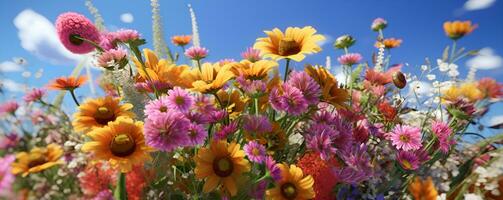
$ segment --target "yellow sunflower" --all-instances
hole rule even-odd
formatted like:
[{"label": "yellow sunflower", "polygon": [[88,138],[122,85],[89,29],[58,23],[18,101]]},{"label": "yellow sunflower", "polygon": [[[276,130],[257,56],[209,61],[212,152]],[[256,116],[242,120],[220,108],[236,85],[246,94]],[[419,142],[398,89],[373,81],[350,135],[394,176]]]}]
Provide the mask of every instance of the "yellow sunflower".
[{"label": "yellow sunflower", "polygon": [[162,83],[166,83],[172,86],[178,86],[186,88],[191,86],[191,82],[188,82],[182,78],[182,74],[191,67],[186,65],[182,65],[178,66],[176,64],[170,63],[164,59],[158,59],[157,55],[152,50],[148,49],[143,49],[144,54],[145,58],[145,70],[141,63],[136,59],[134,59],[135,64],[138,72],[142,80],[147,80],[158,81]]},{"label": "yellow sunflower", "polygon": [[219,63],[209,64],[211,63],[204,63],[201,68],[201,71],[197,70],[193,70],[187,78],[190,79],[196,79],[192,84],[193,87],[192,90],[207,94],[210,93],[215,93],[219,90],[224,87],[227,82],[233,78],[234,78],[234,74],[230,70],[230,65],[219,66]]},{"label": "yellow sunflower", "polygon": [[194,158],[196,163],[195,174],[196,178],[201,179],[206,179],[203,189],[203,192],[207,193],[213,191],[220,185],[222,186],[222,191],[226,192],[233,196],[237,195],[238,188],[236,184],[242,173],[250,171],[250,166],[249,161],[245,159],[245,152],[240,149],[240,145],[233,142],[229,144],[225,141],[213,141],[209,148],[201,148],[198,153]]},{"label": "yellow sunflower", "polygon": [[146,145],[143,132],[143,122],[134,122],[131,118],[121,117],[114,121],[108,123],[108,126],[93,129],[88,135],[91,139],[91,141],[85,143],[82,147],[82,151],[87,152],[92,152],[95,160],[105,160],[109,162],[111,166],[119,170],[124,173],[131,171],[133,165],[142,164],[143,162],[151,159],[149,153],[153,150]]},{"label": "yellow sunflower", "polygon": [[320,85],[322,92],[322,100],[331,104],[337,107],[343,107],[345,103],[349,96],[348,92],[344,89],[338,87],[338,83],[335,77],[325,68],[321,66],[307,66],[305,69],[306,73],[310,76]]},{"label": "yellow sunflower", "polygon": [[232,66],[231,70],[234,74],[236,76],[244,76],[245,79],[252,80],[262,80],[266,78],[271,70],[278,66],[278,63],[274,61],[265,60],[261,60],[256,62],[251,62],[247,60],[244,60],[238,63],[232,63],[231,66]]},{"label": "yellow sunflower", "polygon": [[236,119],[239,115],[245,108],[245,107],[247,100],[241,98],[240,92],[236,90],[233,90],[230,94],[226,91],[224,90],[220,90],[216,93],[221,102],[223,107],[224,108],[228,111],[230,119]]},{"label": "yellow sunflower", "polygon": [[266,199],[281,200],[293,200],[291,199],[299,200],[303,200],[312,199],[316,196],[313,188],[314,180],[311,175],[305,176],[303,174],[302,169],[293,165],[289,167],[285,164],[277,164],[281,171],[281,179],[275,183],[275,187],[266,191]]},{"label": "yellow sunflower", "polygon": [[269,37],[258,38],[255,43],[253,48],[260,50],[265,57],[269,57],[275,60],[285,59],[291,59],[298,62],[302,61],[305,57],[304,53],[305,54],[309,54],[316,53],[322,51],[318,43],[326,39],[322,34],[315,34],[316,30],[312,26],[307,26],[302,28],[296,27],[288,27],[284,34],[280,29],[276,28],[271,31],[264,31]]},{"label": "yellow sunflower", "polygon": [[120,99],[108,96],[102,98],[90,99],[86,101],[81,105],[79,107],[79,111],[74,114],[74,119],[72,123],[76,131],[88,131],[96,127],[101,127],[105,126],[110,122],[115,120],[119,117],[123,116],[132,118],[134,115],[130,110],[134,105],[127,103],[120,106]]},{"label": "yellow sunflower", "polygon": [[62,164],[64,163],[60,159],[63,154],[63,150],[60,145],[54,144],[49,144],[46,148],[36,147],[30,150],[30,152],[21,152],[16,155],[17,162],[12,163],[12,174],[22,174],[23,177],[27,176],[30,173],[36,173],[52,167],[56,165]]},{"label": "yellow sunflower", "polygon": [[463,98],[471,102],[473,102],[479,100],[483,98],[483,94],[481,90],[479,89],[478,88],[476,83],[472,82],[467,82],[469,83],[464,83],[459,86],[454,85],[450,87],[442,92],[442,102],[449,101],[453,102],[460,98]]}]

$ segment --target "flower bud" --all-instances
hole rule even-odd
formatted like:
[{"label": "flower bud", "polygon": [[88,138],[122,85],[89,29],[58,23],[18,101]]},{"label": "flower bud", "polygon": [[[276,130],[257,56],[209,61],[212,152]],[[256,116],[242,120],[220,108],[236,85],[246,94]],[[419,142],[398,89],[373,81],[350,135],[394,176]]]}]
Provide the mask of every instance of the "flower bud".
[{"label": "flower bud", "polygon": [[382,18],[376,18],[375,20],[374,18],[373,24],[372,22],[371,28],[373,31],[377,31],[385,29],[387,26],[387,21]]},{"label": "flower bud", "polygon": [[402,72],[398,71],[394,73],[392,77],[393,81],[393,84],[398,88],[402,89],[406,86],[407,82],[405,76]]},{"label": "flower bud", "polygon": [[334,43],[334,47],[338,49],[342,49],[351,47],[356,41],[352,36],[348,35],[345,35],[338,37]]}]

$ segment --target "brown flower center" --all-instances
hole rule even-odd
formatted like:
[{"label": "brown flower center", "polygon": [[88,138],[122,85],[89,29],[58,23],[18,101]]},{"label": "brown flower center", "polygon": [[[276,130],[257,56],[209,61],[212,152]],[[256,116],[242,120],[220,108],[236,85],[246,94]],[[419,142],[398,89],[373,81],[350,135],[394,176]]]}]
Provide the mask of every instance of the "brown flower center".
[{"label": "brown flower center", "polygon": [[185,99],[181,96],[177,96],[175,99],[176,104],[179,105],[183,105],[185,101]]},{"label": "brown flower center", "polygon": [[159,109],[160,112],[167,112],[167,107],[165,106],[161,106]]},{"label": "brown flower center", "polygon": [[399,139],[401,140],[399,141],[405,142],[409,142],[410,138],[406,135],[400,135]]},{"label": "brown flower center", "polygon": [[70,42],[75,45],[81,45],[84,41],[81,39],[80,38],[81,36],[77,34],[70,34],[69,39]]},{"label": "brown flower center", "polygon": [[39,153],[30,153],[29,156],[29,160],[28,167],[30,168],[34,167],[47,163],[48,160],[47,159],[44,155],[45,154]]},{"label": "brown flower center", "polygon": [[216,175],[220,176],[221,177],[227,177],[231,175],[234,167],[232,162],[229,158],[225,157],[221,157],[223,158],[216,158],[213,162],[213,169]]},{"label": "brown flower center", "polygon": [[110,144],[110,149],[113,155],[120,157],[125,157],[130,155],[134,152],[135,148],[136,145],[134,140],[130,135],[126,134],[119,134],[115,136]]},{"label": "brown flower center", "polygon": [[294,55],[300,52],[301,50],[300,44],[299,44],[294,40],[290,38],[284,38],[279,41],[279,45],[278,54],[282,56],[287,56]]},{"label": "brown flower center", "polygon": [[104,106],[99,106],[101,107],[98,107],[94,117],[96,122],[99,124],[103,125],[107,125],[109,121],[114,121],[116,118],[115,114],[111,110]]},{"label": "brown flower center", "polygon": [[294,184],[290,183],[286,183],[281,186],[281,193],[284,198],[289,199],[295,199],[298,193],[296,188]]}]

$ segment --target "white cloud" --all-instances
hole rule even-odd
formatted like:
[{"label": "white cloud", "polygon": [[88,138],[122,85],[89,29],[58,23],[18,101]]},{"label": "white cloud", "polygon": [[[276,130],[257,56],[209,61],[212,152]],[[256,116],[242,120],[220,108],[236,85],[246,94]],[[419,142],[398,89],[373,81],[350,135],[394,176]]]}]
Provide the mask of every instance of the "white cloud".
[{"label": "white cloud", "polygon": [[487,8],[493,5],[496,1],[497,0],[468,0],[464,5],[464,9],[467,10],[471,11],[475,10],[479,10]]},{"label": "white cloud", "polygon": [[0,80],[0,85],[2,89],[5,89],[11,92],[24,92],[26,88],[26,85],[19,83],[9,79],[2,79],[4,80]]},{"label": "white cloud", "polygon": [[503,122],[503,115],[499,115],[497,116],[493,116],[493,117],[489,119],[489,123],[488,124],[489,126],[493,126],[498,124],[502,124]]},{"label": "white cloud", "polygon": [[502,66],[503,66],[503,58],[500,56],[494,53],[494,52],[491,48],[487,47],[482,49],[481,49],[478,54],[478,55],[470,59],[466,62],[466,65],[470,67],[474,67],[481,70],[486,70],[498,68]]},{"label": "white cloud", "polygon": [[132,13],[125,13],[121,14],[120,18],[122,22],[127,23],[132,23],[134,20],[134,15],[133,17]]},{"label": "white cloud", "polygon": [[333,41],[333,37],[327,34],[322,34],[325,38],[325,40],[318,42],[318,45],[321,47],[332,42]]},{"label": "white cloud", "polygon": [[53,64],[62,65],[74,65],[82,57],[79,55],[73,54],[64,47],[59,40],[53,23],[43,16],[30,9],[25,9],[16,16],[13,22],[18,30],[18,36],[21,41],[21,46],[31,53],[44,60],[46,60]]},{"label": "white cloud", "polygon": [[414,91],[418,96],[423,97],[426,95],[432,94],[432,88],[433,88],[431,84],[427,82],[421,81],[413,81],[408,84],[409,86],[409,94],[414,95]]},{"label": "white cloud", "polygon": [[5,61],[1,63],[0,64],[0,72],[18,72],[23,70],[23,67],[20,65],[14,62],[10,61]]}]

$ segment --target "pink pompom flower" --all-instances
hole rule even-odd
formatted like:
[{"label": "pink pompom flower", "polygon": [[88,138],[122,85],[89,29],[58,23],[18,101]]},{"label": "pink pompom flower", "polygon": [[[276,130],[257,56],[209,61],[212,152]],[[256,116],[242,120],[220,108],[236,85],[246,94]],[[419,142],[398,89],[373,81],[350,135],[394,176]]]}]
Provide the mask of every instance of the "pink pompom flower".
[{"label": "pink pompom flower", "polygon": [[95,46],[79,38],[81,38],[93,42],[97,44],[100,43],[100,34],[95,26],[89,19],[82,15],[74,12],[67,12],[59,15],[56,21],[56,29],[60,40],[67,49],[72,52],[78,54],[85,54],[90,52],[94,50]]},{"label": "pink pompom flower", "polygon": [[343,65],[348,65],[350,66],[358,63],[362,60],[362,56],[358,53],[349,53],[344,55],[343,55],[338,58],[339,63]]}]

